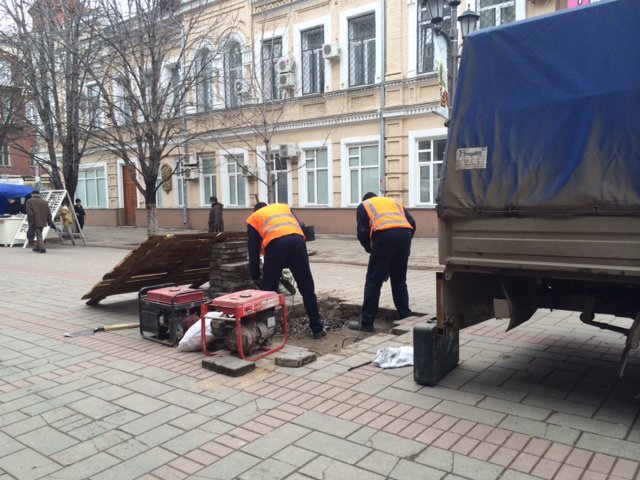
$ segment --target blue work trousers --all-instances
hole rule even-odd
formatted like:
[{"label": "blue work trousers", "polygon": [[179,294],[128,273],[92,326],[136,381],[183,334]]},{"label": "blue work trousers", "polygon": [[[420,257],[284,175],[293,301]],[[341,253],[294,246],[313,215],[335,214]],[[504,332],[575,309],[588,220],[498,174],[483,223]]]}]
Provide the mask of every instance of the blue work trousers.
[{"label": "blue work trousers", "polygon": [[265,249],[262,290],[278,292],[279,282],[284,268],[289,268],[297,284],[297,287],[301,294],[312,332],[317,333],[321,332],[323,328],[318,307],[314,281],[311,273],[305,240],[301,235],[293,234],[272,240]]},{"label": "blue work trousers", "polygon": [[394,304],[401,319],[411,314],[406,280],[408,260],[410,254],[412,235],[412,229],[395,228],[376,232],[373,239],[366,277],[361,318],[362,325],[372,325],[378,310],[381,287],[388,277],[390,280]]}]

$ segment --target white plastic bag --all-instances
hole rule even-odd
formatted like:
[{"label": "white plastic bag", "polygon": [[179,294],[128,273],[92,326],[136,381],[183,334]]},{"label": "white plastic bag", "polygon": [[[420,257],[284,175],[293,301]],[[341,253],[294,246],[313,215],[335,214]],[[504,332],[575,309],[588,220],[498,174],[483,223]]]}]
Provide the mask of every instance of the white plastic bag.
[{"label": "white plastic bag", "polygon": [[413,346],[401,346],[399,347],[384,347],[379,349],[373,360],[373,364],[382,368],[395,368],[413,365]]},{"label": "white plastic bag", "polygon": [[[192,352],[201,350],[201,320],[197,320],[187,331],[183,336],[176,348],[177,351]],[[214,339],[211,328],[210,322],[205,322],[206,328],[206,341],[208,343]]]}]

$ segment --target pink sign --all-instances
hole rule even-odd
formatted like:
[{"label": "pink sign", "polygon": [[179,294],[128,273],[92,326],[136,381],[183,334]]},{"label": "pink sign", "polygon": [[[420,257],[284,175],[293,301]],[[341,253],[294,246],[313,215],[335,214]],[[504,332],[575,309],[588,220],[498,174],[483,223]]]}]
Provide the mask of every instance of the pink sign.
[{"label": "pink sign", "polygon": [[597,0],[593,1],[594,0],[567,0],[567,8],[572,8],[581,6],[586,5],[597,2]]}]

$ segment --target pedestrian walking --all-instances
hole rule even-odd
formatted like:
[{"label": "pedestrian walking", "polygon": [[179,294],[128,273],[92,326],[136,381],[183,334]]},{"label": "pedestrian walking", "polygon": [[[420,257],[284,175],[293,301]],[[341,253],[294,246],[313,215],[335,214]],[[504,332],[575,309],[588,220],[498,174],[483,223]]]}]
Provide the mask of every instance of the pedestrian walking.
[{"label": "pedestrian walking", "polygon": [[[293,213],[288,205],[279,203],[268,205],[262,201],[254,206],[254,212],[247,219],[249,262],[251,277],[261,290],[278,292],[280,279],[284,268],[289,268],[296,282],[303,299],[303,303],[308,317],[313,339],[319,339],[326,335],[324,324],[319,312],[313,277],[311,273],[302,224]],[[260,254],[261,250],[264,256],[264,262],[262,280],[260,274]]]},{"label": "pedestrian walking", "polygon": [[75,202],[74,209],[80,227],[80,231],[84,229],[85,218],[86,214],[84,209],[82,205],[81,199],[77,198],[76,198]]},{"label": "pedestrian walking", "polygon": [[406,278],[412,238],[416,227],[415,221],[399,202],[387,197],[380,197],[371,192],[367,192],[357,210],[357,237],[364,248],[370,254],[366,276],[363,302],[360,321],[349,321],[348,328],[355,330],[374,331],[374,322],[378,309],[381,288],[386,279],[390,279],[393,301],[400,318],[405,318],[411,315]]},{"label": "pedestrian walking", "polygon": [[35,190],[31,193],[31,197],[26,204],[27,217],[29,226],[35,228],[36,247],[32,249],[35,252],[46,253],[46,246],[43,237],[43,228],[53,223],[51,212],[47,201],[41,198],[39,190]]},{"label": "pedestrian walking", "polygon": [[223,212],[224,205],[218,202],[217,196],[211,196],[210,198],[211,206],[209,214],[208,229],[209,232],[224,232]]}]

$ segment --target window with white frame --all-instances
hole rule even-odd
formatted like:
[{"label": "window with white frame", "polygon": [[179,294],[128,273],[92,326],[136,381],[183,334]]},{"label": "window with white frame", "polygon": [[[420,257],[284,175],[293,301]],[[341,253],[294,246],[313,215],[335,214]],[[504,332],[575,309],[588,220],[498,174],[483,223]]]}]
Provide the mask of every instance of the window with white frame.
[{"label": "window with white frame", "polygon": [[475,10],[480,16],[478,28],[488,28],[515,21],[517,18],[516,4],[518,0],[476,0]]},{"label": "window with white frame", "polygon": [[148,72],[143,75],[144,85],[144,93],[143,103],[147,110],[148,114],[153,115],[154,113],[154,102],[158,99],[154,99],[153,96],[154,76],[152,72]]},{"label": "window with white frame", "polygon": [[107,202],[106,194],[107,184],[106,172],[104,167],[95,167],[91,168],[83,168],[78,171],[78,179],[76,191],[76,198],[82,198],[85,207],[92,208],[107,208]]},{"label": "window with white frame", "polygon": [[195,59],[196,89],[196,111],[199,113],[209,112],[213,109],[214,101],[214,79],[213,56],[211,51],[207,48],[201,48],[198,52]]},{"label": "window with white frame", "polygon": [[159,170],[156,182],[156,208],[162,208],[163,202],[162,203],[163,195],[163,187],[162,189],[163,183],[162,174]]},{"label": "window with white frame", "polygon": [[130,96],[130,90],[127,86],[127,79],[121,78],[115,82],[114,90],[115,98],[113,102],[116,108],[116,119],[122,124],[127,124],[131,122],[132,118],[132,100]]},{"label": "window with white frame", "polygon": [[418,203],[425,205],[435,205],[437,190],[439,184],[445,152],[446,144],[446,139],[439,139],[417,140],[416,145],[418,172],[417,178],[419,183],[418,188]]},{"label": "window with white frame", "polygon": [[0,141],[0,166],[10,166],[9,150],[8,143],[5,141]]},{"label": "window with white frame", "polygon": [[351,204],[358,204],[364,194],[368,192],[379,193],[379,168],[378,157],[379,153],[377,144],[369,145],[356,145],[348,146],[348,162],[350,189],[350,198]]},{"label": "window with white frame", "polygon": [[176,184],[176,206],[181,207],[185,206],[185,199],[184,190],[186,185],[186,181],[184,177],[184,172],[186,168],[180,160],[175,161],[176,168],[175,172]]},{"label": "window with white frame", "polygon": [[182,92],[181,93],[180,70],[178,64],[172,64],[167,66],[166,67],[166,96],[167,98],[165,106],[166,116],[170,117],[176,115],[179,111]]},{"label": "window with white frame", "polygon": [[262,41],[261,57],[262,67],[262,87],[264,100],[274,100],[282,98],[282,91],[278,84],[277,78],[278,74],[276,67],[277,60],[282,57],[282,37],[275,37],[270,39]]},{"label": "window with white frame", "polygon": [[213,154],[200,155],[199,158],[203,174],[204,198],[205,205],[209,200],[211,196],[217,196],[216,177],[216,169],[215,158]]},{"label": "window with white frame", "polygon": [[226,158],[229,187],[229,206],[243,207],[246,206],[246,178],[242,173],[242,169],[237,162],[242,162],[242,156],[227,156]]},{"label": "window with white frame", "polygon": [[[432,20],[425,3],[420,3],[418,10],[418,29],[417,36],[418,40],[417,57],[417,73],[422,74],[436,71],[436,64],[434,38],[436,34],[434,30],[428,26]],[[450,7],[446,5],[444,11],[444,15],[441,27],[443,31],[448,32],[451,26]]]},{"label": "window with white frame", "polygon": [[12,86],[12,66],[10,61],[4,60],[0,60],[0,86]]},{"label": "window with white frame", "polygon": [[324,59],[322,53],[322,46],[324,42],[324,27],[320,26],[301,32],[301,68],[302,90],[302,95],[317,94],[324,92]]},{"label": "window with white frame", "polygon": [[348,29],[349,41],[349,86],[357,86],[373,84],[375,80],[376,62],[375,13],[371,13],[361,16],[349,19]]},{"label": "window with white frame", "polygon": [[288,168],[286,159],[280,157],[278,153],[271,153],[272,165],[272,179],[274,191],[274,201],[277,203],[282,203],[289,204],[288,195]]},{"label": "window with white frame", "polygon": [[101,111],[100,90],[98,84],[91,84],[86,87],[86,108],[87,120],[90,127],[97,127],[101,126]]},{"label": "window with white frame", "polygon": [[224,66],[225,80],[224,84],[225,92],[225,107],[232,108],[241,105],[241,99],[240,95],[237,91],[236,82],[243,79],[243,72],[242,53],[240,43],[234,40],[230,40],[227,44],[224,54]]},{"label": "window with white frame", "polygon": [[304,150],[304,157],[306,173],[307,189],[307,203],[310,205],[329,205],[329,180],[327,150],[325,147],[320,149],[310,149]]}]

